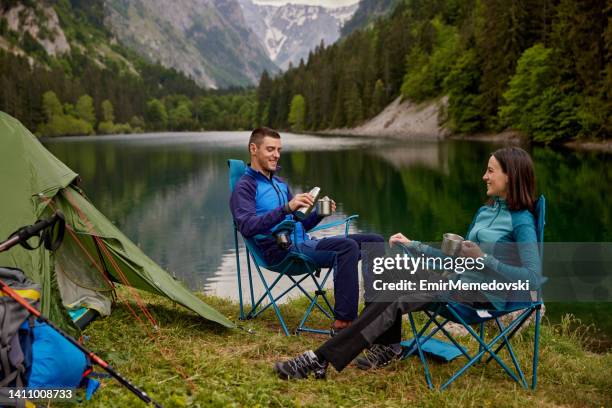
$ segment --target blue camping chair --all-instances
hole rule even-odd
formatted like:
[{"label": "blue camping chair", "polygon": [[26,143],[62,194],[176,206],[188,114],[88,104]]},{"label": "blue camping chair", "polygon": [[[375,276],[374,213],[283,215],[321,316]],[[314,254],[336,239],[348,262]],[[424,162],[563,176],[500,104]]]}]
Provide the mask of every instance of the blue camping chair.
[{"label": "blue camping chair", "polygon": [[[289,337],[289,332],[283,317],[277,304],[279,300],[288,294],[295,288],[299,289],[310,301],[309,305],[296,330],[296,335],[300,332],[309,332],[323,334],[329,334],[329,330],[323,330],[306,327],[306,322],[313,310],[317,307],[328,319],[333,319],[333,309],[326,295],[325,285],[334,268],[328,268],[321,279],[321,270],[312,259],[301,253],[292,251],[281,261],[275,265],[269,265],[264,259],[253,239],[242,237],[245,246],[251,307],[245,314],[245,307],[243,300],[238,235],[240,234],[234,222],[234,235],[240,310],[240,320],[255,318],[271,306],[273,308],[281,324],[284,333]],[[245,172],[246,166],[242,160],[228,160],[230,191],[233,192],[235,185]],[[350,222],[359,216],[353,215],[345,219],[318,226],[308,231],[309,233],[338,226],[345,225],[345,235],[348,235]],[[255,300],[251,263],[253,263],[264,288],[264,293]],[[284,276],[291,280],[291,286],[275,297],[272,292]],[[302,285],[310,277],[316,288],[313,296],[306,291]],[[261,268],[277,273],[276,277],[270,285],[262,273]],[[292,232],[295,222],[287,220],[277,227]],[[262,305],[266,297],[268,301],[267,305]],[[323,300],[323,306],[319,302],[319,298]]]},{"label": "blue camping chair", "polygon": [[[430,352],[440,357],[445,356],[448,360],[462,355],[469,361],[440,386],[441,391],[451,384],[469,368],[476,363],[481,362],[483,355],[488,354],[485,364],[492,360],[496,361],[509,376],[524,387],[529,388],[510,341],[525,322],[535,313],[535,323],[534,350],[532,360],[532,375],[531,388],[535,390],[537,382],[537,370],[539,354],[540,320],[542,303],[541,288],[532,293],[532,301],[508,303],[505,310],[479,310],[457,302],[439,303],[424,311],[429,318],[421,330],[417,332],[413,314],[409,313],[408,317],[414,339],[402,342],[406,352],[404,356],[407,357],[417,352],[423,366],[427,383],[430,389],[433,386],[425,353]],[[462,325],[479,344],[478,352],[472,356],[444,327],[449,321]],[[543,256],[543,246],[545,219],[545,199],[543,195],[538,199],[535,210],[538,245],[541,260]],[[486,341],[485,322],[494,321],[499,331],[490,340]],[[514,372],[499,356],[499,352],[506,348],[515,370]],[[502,316],[519,311],[518,315],[505,327],[500,319]],[[437,332],[441,332],[453,343],[451,344],[432,338]],[[478,334],[470,325],[480,325]],[[426,336],[425,333],[429,327],[434,327]]]}]

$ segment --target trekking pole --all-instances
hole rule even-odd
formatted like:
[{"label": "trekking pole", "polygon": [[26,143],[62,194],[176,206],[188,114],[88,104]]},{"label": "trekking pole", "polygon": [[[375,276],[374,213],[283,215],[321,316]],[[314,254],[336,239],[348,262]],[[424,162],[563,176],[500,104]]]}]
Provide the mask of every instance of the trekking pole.
[{"label": "trekking pole", "polygon": [[45,246],[50,250],[57,249],[63,237],[65,221],[64,220],[64,216],[59,210],[53,216],[47,219],[39,220],[35,224],[20,228],[20,229],[15,232],[5,241],[0,244],[0,252],[6,251],[17,244],[21,244],[25,248],[30,250],[33,249],[26,241],[33,236],[38,236],[40,232],[49,227],[53,227],[57,222],[60,226],[57,239],[55,243],[51,243],[49,238],[48,242],[45,242]]},{"label": "trekking pole", "polygon": [[[157,408],[163,408],[162,405],[154,401],[143,391],[138,388],[116,371],[105,361],[100,357],[80,344],[78,341],[66,333],[52,322],[38,310],[0,279],[0,290],[17,302],[40,321],[47,324],[91,359],[91,361],[104,369],[109,374],[144,402],[148,404],[152,404]],[[62,214],[57,212],[54,216],[46,220],[39,221],[35,224],[21,229],[13,236],[0,244],[0,252],[3,252],[35,235],[44,229],[55,224],[60,219],[64,220]]]}]

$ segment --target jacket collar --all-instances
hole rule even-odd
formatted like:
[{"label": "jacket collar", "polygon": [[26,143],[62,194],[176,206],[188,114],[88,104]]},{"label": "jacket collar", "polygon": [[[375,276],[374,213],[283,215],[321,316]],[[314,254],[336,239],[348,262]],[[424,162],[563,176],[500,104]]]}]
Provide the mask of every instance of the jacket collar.
[{"label": "jacket collar", "polygon": [[507,201],[497,196],[496,195],[493,199],[493,207],[496,208],[501,207],[501,209],[506,209],[507,207]]},{"label": "jacket collar", "polygon": [[269,181],[281,170],[281,166],[277,166],[276,171],[271,173],[269,178],[258,170],[254,170],[251,166],[251,163],[248,163],[246,169],[246,174],[248,174],[254,177],[260,177],[264,179]]}]

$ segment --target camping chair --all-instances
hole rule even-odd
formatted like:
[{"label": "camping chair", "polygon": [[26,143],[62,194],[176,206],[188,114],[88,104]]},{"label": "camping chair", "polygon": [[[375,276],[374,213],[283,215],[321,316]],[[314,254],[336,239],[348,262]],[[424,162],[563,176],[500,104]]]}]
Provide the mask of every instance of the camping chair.
[{"label": "camping chair", "polygon": [[[323,330],[306,327],[306,322],[313,310],[317,307],[328,319],[333,319],[333,308],[326,296],[325,285],[334,268],[333,266],[327,269],[321,279],[321,270],[311,258],[301,253],[292,251],[281,261],[275,265],[269,265],[264,259],[253,239],[242,237],[245,246],[251,306],[246,315],[243,300],[238,236],[239,232],[234,221],[234,235],[238,286],[240,310],[240,320],[255,318],[271,306],[273,308],[280,322],[285,335],[289,336],[289,332],[278,305],[279,300],[291,292],[294,288],[298,289],[308,298],[310,302],[295,332],[309,332],[323,334],[329,334],[329,330]],[[235,185],[246,170],[245,162],[238,160],[228,160],[229,172],[230,191],[233,191]],[[338,226],[345,225],[345,235],[348,235],[350,221],[359,216],[353,215],[345,219],[318,226],[308,231],[309,233]],[[264,293],[256,300],[254,293],[251,260],[254,265],[264,289]],[[273,290],[284,276],[291,281],[290,287],[277,296],[273,296]],[[301,284],[309,278],[312,280],[316,289],[312,297]],[[278,274],[271,284],[264,277],[261,267]],[[286,220],[276,228],[282,228],[292,231],[295,221]],[[261,305],[267,297],[268,302],[265,306]],[[324,306],[319,303],[319,298],[323,300]]]},{"label": "camping chair", "polygon": [[[421,330],[417,332],[414,318],[411,312],[408,316],[413,336],[412,340],[401,342],[406,348],[405,358],[417,352],[423,366],[427,383],[429,388],[433,387],[425,352],[440,356],[446,354],[445,359],[449,360],[462,355],[469,361],[457,371],[439,389],[445,389],[475,363],[479,363],[485,354],[488,354],[485,365],[494,359],[510,377],[527,389],[528,385],[510,341],[521,327],[535,312],[535,323],[534,350],[532,360],[532,375],[531,388],[535,390],[537,382],[537,370],[539,354],[540,321],[542,304],[541,290],[532,291],[532,301],[508,303],[505,310],[490,309],[484,310],[476,309],[464,304],[453,302],[439,303],[424,311],[429,318]],[[479,346],[478,351],[475,355],[471,355],[444,327],[449,321],[457,323],[464,327],[471,336],[477,341]],[[543,240],[545,221],[545,196],[540,196],[535,209],[538,246],[541,260],[543,256]],[[485,325],[486,321],[494,321],[499,331],[487,342],[485,336]],[[515,372],[499,357],[499,352],[506,348],[514,366]],[[505,327],[500,318],[514,312],[518,312],[516,317]],[[432,338],[439,330],[453,343],[451,344]],[[470,325],[480,325],[478,334]],[[429,327],[434,327],[426,336],[424,334]]]}]

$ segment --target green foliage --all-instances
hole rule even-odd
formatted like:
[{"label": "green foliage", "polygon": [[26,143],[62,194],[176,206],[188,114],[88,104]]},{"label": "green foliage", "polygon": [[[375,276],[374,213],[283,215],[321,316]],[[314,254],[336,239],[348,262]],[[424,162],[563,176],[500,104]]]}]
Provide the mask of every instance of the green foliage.
[{"label": "green foliage", "polygon": [[167,112],[165,106],[162,102],[157,99],[153,99],[147,102],[145,114],[145,118],[148,128],[152,130],[160,130],[165,128],[167,124],[168,118]]},{"label": "green foliage", "polygon": [[213,124],[217,120],[220,113],[219,108],[211,98],[205,98],[207,97],[201,99],[197,105],[196,111],[199,119],[202,123]]},{"label": "green foliage", "polygon": [[144,120],[143,117],[139,116],[134,116],[130,119],[129,123],[134,133],[140,133],[144,131],[146,125]]},{"label": "green foliage", "polygon": [[105,121],[99,122],[98,129],[97,128],[99,134],[127,134],[134,133],[134,129],[132,127],[129,123],[124,123],[114,124],[113,122]]},{"label": "green foliage", "polygon": [[101,121],[98,125],[97,132],[100,134],[113,134],[117,132],[115,130],[116,128],[115,124],[111,121]]},{"label": "green foliage", "polygon": [[469,50],[459,58],[444,82],[444,87],[448,96],[447,121],[446,126],[455,132],[462,133],[467,133],[476,132],[481,130],[485,127],[482,106],[482,97],[478,92],[480,81],[480,62],[476,54],[473,50]]},{"label": "green foliage", "polygon": [[169,110],[168,117],[169,127],[173,130],[187,130],[192,128],[193,126],[192,114],[190,109],[188,103],[183,102],[178,104],[177,106]]},{"label": "green foliage", "polygon": [[360,122],[363,118],[363,107],[362,102],[356,82],[352,82],[349,86],[348,90],[344,98],[344,105],[343,105],[346,117],[346,126],[354,126]]},{"label": "green foliage", "polygon": [[534,140],[547,143],[559,139],[565,139],[573,137],[579,133],[581,128],[577,114],[577,98],[576,94],[560,92],[558,85],[559,79],[554,51],[539,44],[537,44],[524,52],[518,62],[516,74],[512,78],[508,89],[503,96],[506,103],[500,109],[500,118],[504,124],[520,130],[533,137]]},{"label": "green foliage", "polygon": [[431,21],[431,26],[434,32],[433,48],[431,53],[428,53],[416,45],[406,59],[407,70],[401,88],[401,92],[403,97],[416,101],[422,101],[436,96],[440,94],[443,88],[443,83],[457,59],[459,50],[459,38],[457,30],[455,27],[445,25],[438,19]]},{"label": "green foliage", "polygon": [[53,116],[48,122],[40,125],[38,129],[38,133],[44,136],[64,136],[85,135],[89,135],[93,133],[93,128],[91,124],[81,119],[75,118],[74,116],[61,114]]},{"label": "green foliage", "polygon": [[304,129],[305,123],[306,108],[305,101],[304,97],[299,94],[293,97],[291,103],[290,111],[288,119],[289,124],[291,125],[291,129],[296,131],[300,131]]},{"label": "green foliage", "polygon": [[106,122],[110,122],[112,123],[115,119],[114,113],[114,109],[112,103],[108,100],[104,100],[101,105],[102,115],[102,121]]},{"label": "green foliage", "polygon": [[95,125],[96,119],[94,107],[93,103],[93,99],[88,95],[82,95],[77,101],[75,108],[75,113],[77,117],[91,124],[92,126]]},{"label": "green foliage", "polygon": [[43,94],[43,100],[42,107],[47,120],[47,121],[51,121],[53,117],[63,115],[63,109],[62,105],[57,96],[53,91],[48,91]]},{"label": "green foliage", "polygon": [[8,27],[8,22],[4,16],[0,16],[0,36],[3,36],[7,34],[9,30]]},{"label": "green foliage", "polygon": [[383,110],[385,101],[385,93],[384,84],[381,79],[377,79],[374,88],[370,112],[370,116],[376,115]]}]

